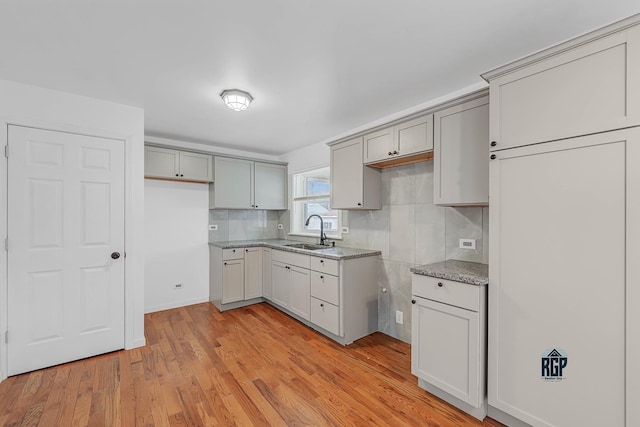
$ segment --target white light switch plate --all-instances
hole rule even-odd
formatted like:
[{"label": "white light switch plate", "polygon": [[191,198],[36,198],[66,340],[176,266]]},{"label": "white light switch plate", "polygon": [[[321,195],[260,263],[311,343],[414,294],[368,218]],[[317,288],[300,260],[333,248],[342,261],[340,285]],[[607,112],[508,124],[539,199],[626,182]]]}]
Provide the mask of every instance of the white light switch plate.
[{"label": "white light switch plate", "polygon": [[341,227],[341,232],[344,234],[348,234],[349,232],[349,227]]},{"label": "white light switch plate", "polygon": [[209,231],[217,231],[218,229],[218,225],[209,225]]},{"label": "white light switch plate", "polygon": [[396,312],[396,323],[401,324],[403,324],[403,312],[398,310]]}]

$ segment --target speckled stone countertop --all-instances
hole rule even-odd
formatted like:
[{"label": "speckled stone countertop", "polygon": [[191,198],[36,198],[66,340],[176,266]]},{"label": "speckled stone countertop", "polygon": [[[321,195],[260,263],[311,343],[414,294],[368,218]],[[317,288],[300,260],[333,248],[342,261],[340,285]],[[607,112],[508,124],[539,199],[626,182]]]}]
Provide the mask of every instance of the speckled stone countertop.
[{"label": "speckled stone countertop", "polygon": [[488,285],[488,265],[479,263],[455,260],[446,260],[448,261],[414,267],[410,269],[412,273],[450,280],[475,285]]},{"label": "speckled stone countertop", "polygon": [[253,247],[257,247],[261,246],[279,250],[298,253],[336,260],[349,259],[381,255],[381,251],[363,249],[340,247],[333,247],[329,246],[325,249],[315,250],[309,250],[290,247],[286,245],[305,243],[300,241],[277,239],[265,239],[261,240],[255,240],[210,242],[209,245],[225,249]]}]

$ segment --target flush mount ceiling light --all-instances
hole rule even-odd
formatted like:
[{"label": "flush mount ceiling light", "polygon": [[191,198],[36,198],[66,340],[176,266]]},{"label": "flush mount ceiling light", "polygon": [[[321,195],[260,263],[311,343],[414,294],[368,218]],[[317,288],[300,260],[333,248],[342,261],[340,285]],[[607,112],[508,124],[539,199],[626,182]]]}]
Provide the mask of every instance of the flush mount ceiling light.
[{"label": "flush mount ceiling light", "polygon": [[224,102],[227,107],[232,110],[237,111],[243,111],[247,109],[252,101],[253,101],[253,97],[247,92],[242,91],[237,89],[231,89],[229,90],[224,90],[220,95]]}]

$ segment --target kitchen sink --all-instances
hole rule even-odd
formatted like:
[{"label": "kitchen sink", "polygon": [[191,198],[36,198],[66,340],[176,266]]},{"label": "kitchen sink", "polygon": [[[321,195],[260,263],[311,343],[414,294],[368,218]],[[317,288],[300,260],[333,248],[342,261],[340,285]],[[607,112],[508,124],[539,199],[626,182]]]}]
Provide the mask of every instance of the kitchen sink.
[{"label": "kitchen sink", "polygon": [[288,247],[307,250],[316,250],[329,249],[330,247],[331,246],[326,246],[314,244],[300,243],[296,244],[285,245]]}]

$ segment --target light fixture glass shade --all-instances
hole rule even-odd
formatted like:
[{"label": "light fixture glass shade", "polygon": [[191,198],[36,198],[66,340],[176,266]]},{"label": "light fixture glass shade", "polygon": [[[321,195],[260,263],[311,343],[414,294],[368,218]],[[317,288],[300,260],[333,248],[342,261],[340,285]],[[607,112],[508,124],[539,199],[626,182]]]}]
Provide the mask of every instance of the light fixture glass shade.
[{"label": "light fixture glass shade", "polygon": [[237,89],[231,89],[229,90],[224,90],[220,95],[224,102],[227,107],[232,110],[237,111],[243,111],[247,109],[254,98],[247,92],[242,91]]}]

